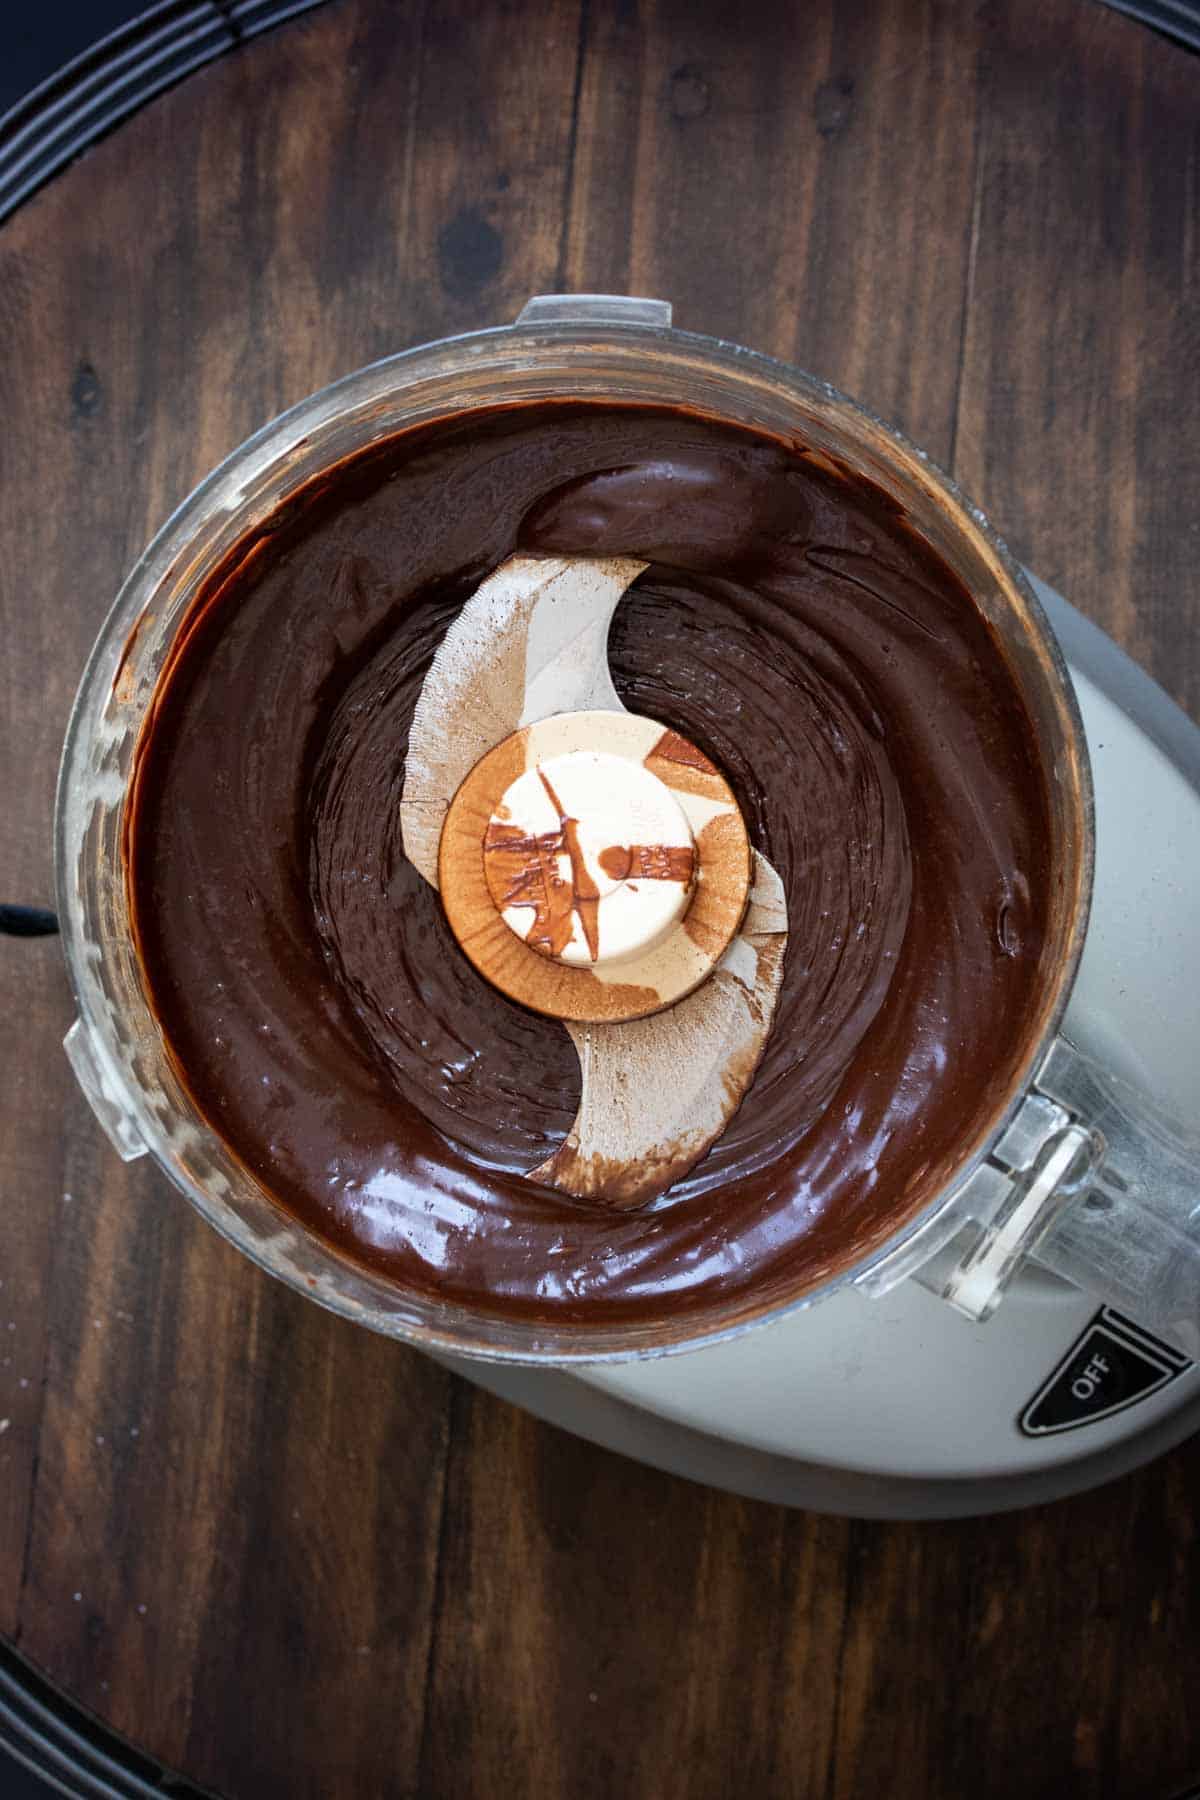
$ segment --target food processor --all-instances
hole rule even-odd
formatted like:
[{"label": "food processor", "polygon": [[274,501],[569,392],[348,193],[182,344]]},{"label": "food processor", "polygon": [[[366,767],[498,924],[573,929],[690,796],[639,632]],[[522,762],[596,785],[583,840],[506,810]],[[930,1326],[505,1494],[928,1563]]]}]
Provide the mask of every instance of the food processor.
[{"label": "food processor", "polygon": [[[674,330],[666,303],[604,296],[538,296],[513,325],[418,349],[350,376],[259,432],[181,506],[130,576],[94,648],[68,729],[55,816],[59,913],[79,1014],[66,1049],[98,1119],[123,1158],[151,1153],[210,1222],[262,1266],[343,1315],[418,1345],[482,1384],[559,1425],[668,1469],[764,1498],[867,1516],[932,1516],[986,1511],[1077,1490],[1134,1466],[1200,1426],[1200,1145],[1187,1122],[1197,1117],[1199,1015],[1187,982],[1200,963],[1200,923],[1191,895],[1200,825],[1200,734],[1157,688],[1064,601],[1018,570],[985,520],[925,458],[862,408],[801,373],[737,347]],[[1051,920],[1052,965],[1027,1050],[994,1109],[937,1179],[935,1192],[818,1286],[692,1317],[599,1334],[517,1323],[410,1293],[334,1251],[278,1208],[199,1115],[168,1054],[142,987],[123,876],[126,799],[139,736],[189,603],[220,559],[325,467],[410,423],[493,403],[561,395],[653,399],[792,434],[883,487],[965,582],[1007,648],[1049,769],[1057,885]]]},{"label": "food processor", "polygon": [[[454,1363],[459,1372],[551,1423],[664,1470],[765,1501],[870,1518],[950,1518],[1022,1507],[1085,1491],[1141,1466],[1200,1429],[1200,1369],[1178,1345],[1027,1261],[992,1318],[975,1324],[938,1299],[924,1270],[874,1298],[853,1287],[738,1340],[681,1357],[563,1372]],[[1059,594],[1029,575],[1064,651],[1080,706],[1094,771],[1097,844],[1095,886],[1086,942],[1063,1028],[1094,1057],[1193,1121],[1200,1108],[1200,1010],[1188,974],[1200,966],[1200,910],[1194,902],[1200,827],[1200,730],[1136,664]],[[1200,1187],[1195,1187],[1190,1217],[1200,1212]]]}]

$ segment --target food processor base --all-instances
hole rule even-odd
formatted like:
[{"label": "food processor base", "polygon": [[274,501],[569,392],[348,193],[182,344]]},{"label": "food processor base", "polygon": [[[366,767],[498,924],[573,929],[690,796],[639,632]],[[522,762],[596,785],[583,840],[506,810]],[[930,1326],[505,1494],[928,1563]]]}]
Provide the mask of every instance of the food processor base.
[{"label": "food processor base", "polygon": [[[1080,1291],[1032,1268],[1019,1276],[994,1319],[973,1325],[911,1280],[877,1300],[849,1290],[728,1343],[677,1356],[591,1367],[580,1374],[446,1359],[462,1375],[553,1424],[662,1469],[759,1499],[860,1517],[923,1518],[964,1516],[1019,1507],[1083,1491],[1141,1465],[1200,1428],[1200,1368]],[[1200,963],[1200,731],[1144,672],[1060,596],[1033,578],[1071,666],[1093,759],[1097,817],[1096,889],[1086,948],[1065,1028],[1071,1038],[1191,1125],[1200,1116],[1200,1011],[1187,979]]]}]

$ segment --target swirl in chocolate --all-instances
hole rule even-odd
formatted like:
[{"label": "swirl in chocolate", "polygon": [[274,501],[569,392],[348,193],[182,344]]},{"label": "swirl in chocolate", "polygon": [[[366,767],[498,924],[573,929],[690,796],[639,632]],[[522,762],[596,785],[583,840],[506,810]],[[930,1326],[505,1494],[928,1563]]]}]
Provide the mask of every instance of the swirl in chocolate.
[{"label": "swirl in chocolate", "polygon": [[[180,1069],[203,1114],[268,1189],[315,1231],[398,1281],[496,1314],[607,1324],[705,1312],[732,1293],[766,1301],[801,1292],[848,1263],[931,1197],[929,1185],[1011,1079],[1037,1002],[1049,883],[1047,794],[1029,719],[996,637],[961,584],[882,492],[783,441],[676,410],[561,401],[462,415],[409,431],[326,476],[268,533],[255,534],[199,599],[141,745],[128,829],[130,890],[147,989]],[[699,748],[730,780],[753,838],[786,883],[789,940],[775,1028],[744,1104],[702,1163],[648,1211],[617,1214],[524,1179],[561,1141],[577,1108],[577,1060],[564,1028],[507,1002],[475,973],[450,936],[435,892],[403,857],[398,824],[407,732],[422,681],[444,630],[478,582],[515,550],[637,556],[650,562],[615,617],[609,656],[622,701]]]}]

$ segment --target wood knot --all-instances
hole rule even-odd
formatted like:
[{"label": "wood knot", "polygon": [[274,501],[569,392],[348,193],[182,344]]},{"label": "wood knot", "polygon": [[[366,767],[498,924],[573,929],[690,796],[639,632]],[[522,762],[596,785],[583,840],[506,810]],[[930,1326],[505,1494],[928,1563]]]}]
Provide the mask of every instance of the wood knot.
[{"label": "wood knot", "polygon": [[818,132],[822,137],[831,138],[843,134],[851,123],[854,111],[855,82],[850,75],[841,74],[822,83],[815,92],[812,109]]},{"label": "wood knot", "polygon": [[79,364],[72,381],[70,393],[72,412],[78,417],[86,418],[96,415],[103,407],[104,391],[96,370],[89,362],[84,361]]},{"label": "wood knot", "polygon": [[503,237],[477,207],[462,208],[442,229],[438,238],[438,256],[440,277],[445,292],[457,298],[472,297],[495,278],[503,264],[504,250]]},{"label": "wood knot", "polygon": [[696,65],[683,65],[672,73],[669,85],[669,106],[672,117],[680,121],[691,121],[705,116],[711,108],[711,85]]}]

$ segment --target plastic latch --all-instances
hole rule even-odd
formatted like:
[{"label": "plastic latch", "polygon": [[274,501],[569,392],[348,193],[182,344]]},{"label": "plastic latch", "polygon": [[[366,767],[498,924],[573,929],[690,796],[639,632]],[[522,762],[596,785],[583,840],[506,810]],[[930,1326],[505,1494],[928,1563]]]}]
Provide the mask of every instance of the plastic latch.
[{"label": "plastic latch", "polygon": [[992,1315],[1018,1265],[1051,1222],[1057,1210],[1077,1193],[1104,1155],[1104,1144],[1097,1134],[1077,1123],[1068,1124],[1046,1137],[1035,1155],[1031,1146],[1021,1146],[1029,1158],[1024,1167],[1014,1166],[1011,1190],[994,1216],[981,1228],[974,1243],[946,1280],[941,1291],[943,1299],[969,1318],[980,1323]]},{"label": "plastic latch", "polygon": [[883,1296],[905,1279],[911,1279],[977,1322],[991,1316],[1021,1261],[1104,1154],[1104,1138],[1080,1123],[1071,1109],[1036,1088],[1028,1092],[989,1155],[930,1219],[870,1270],[856,1278],[855,1285],[874,1299]]},{"label": "plastic latch", "polygon": [[516,323],[522,325],[556,324],[560,323],[622,325],[631,327],[669,329],[672,322],[672,308],[670,303],[653,298],[597,294],[545,294],[532,296],[519,313]]},{"label": "plastic latch", "polygon": [[99,1047],[81,1020],[77,1019],[64,1038],[64,1048],[76,1079],[106,1136],[123,1161],[133,1161],[146,1154],[148,1147],[135,1122],[121,1083],[107,1056]]}]

